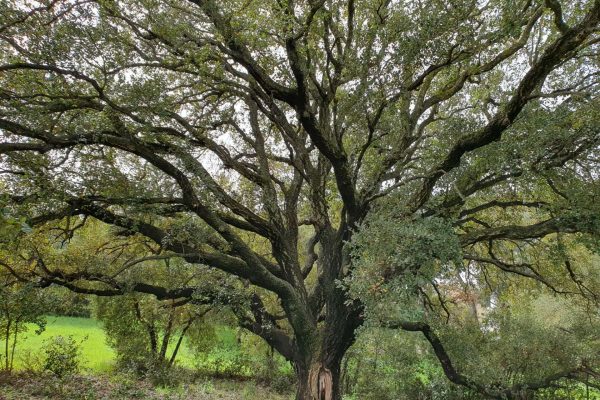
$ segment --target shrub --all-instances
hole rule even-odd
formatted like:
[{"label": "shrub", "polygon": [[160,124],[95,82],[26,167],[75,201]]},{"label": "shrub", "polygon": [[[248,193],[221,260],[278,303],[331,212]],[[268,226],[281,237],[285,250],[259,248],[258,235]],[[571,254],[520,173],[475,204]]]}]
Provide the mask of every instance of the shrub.
[{"label": "shrub", "polygon": [[36,373],[42,370],[44,365],[44,357],[39,352],[30,350],[31,349],[27,349],[22,351],[22,353],[19,358],[21,365],[21,370],[25,372],[32,373]]},{"label": "shrub", "polygon": [[284,371],[275,371],[269,386],[278,393],[283,394],[290,393],[291,389],[295,387],[296,379],[292,373]]},{"label": "shrub", "polygon": [[51,372],[58,377],[62,377],[75,374],[79,371],[80,365],[80,348],[78,343],[70,336],[64,337],[59,335],[45,341],[44,350],[46,357],[43,369]]},{"label": "shrub", "polygon": [[178,369],[173,367],[163,360],[157,359],[146,359],[145,362],[142,377],[152,383],[153,386],[164,387],[174,387],[181,383],[183,377],[181,373]]}]

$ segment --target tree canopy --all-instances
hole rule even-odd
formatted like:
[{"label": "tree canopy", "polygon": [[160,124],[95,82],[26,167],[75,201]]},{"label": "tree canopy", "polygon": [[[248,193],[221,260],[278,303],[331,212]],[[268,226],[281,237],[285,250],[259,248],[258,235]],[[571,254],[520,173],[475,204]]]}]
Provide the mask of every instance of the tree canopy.
[{"label": "tree canopy", "polygon": [[[597,255],[600,226],[598,57],[600,0],[453,0],[288,0],[42,1],[29,3],[9,0],[0,4],[0,164],[4,231],[17,231],[18,240],[5,248],[13,276],[45,286],[57,283],[78,292],[108,296],[135,291],[166,300],[190,299],[199,304],[229,297],[241,326],[260,336],[296,366],[299,399],[339,399],[340,364],[360,325],[368,324],[423,333],[449,380],[491,398],[515,398],[563,378],[577,379],[593,370],[595,360],[574,359],[568,370],[498,382],[460,372],[452,360],[450,335],[466,304],[484,303],[496,314],[530,287],[559,298],[578,310],[597,310],[600,280]],[[66,259],[71,241],[85,227],[99,222],[111,226],[110,237],[142,250],[129,260],[121,253],[100,263],[93,261],[107,251],[84,251],[85,257]],[[153,261],[174,258],[188,263],[167,286],[121,271],[133,267],[153,268]],[[538,312],[526,305],[517,315]],[[521,328],[510,320],[508,333]],[[244,294],[224,297],[222,291]]]}]

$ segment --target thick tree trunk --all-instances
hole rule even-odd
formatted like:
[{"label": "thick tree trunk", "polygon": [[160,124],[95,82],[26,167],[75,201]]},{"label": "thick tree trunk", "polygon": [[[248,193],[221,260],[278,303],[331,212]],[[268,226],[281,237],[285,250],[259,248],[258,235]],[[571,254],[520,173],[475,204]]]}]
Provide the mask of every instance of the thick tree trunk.
[{"label": "thick tree trunk", "polygon": [[[328,305],[330,312],[326,318],[318,336],[321,344],[315,352],[306,354],[295,366],[298,385],[297,389],[296,400],[340,400],[342,395],[341,380],[341,365],[345,354],[354,341],[354,333],[356,328],[360,323],[360,310],[350,308],[342,302],[341,296],[338,301],[330,301]],[[329,298],[334,300],[334,295]]]},{"label": "thick tree trunk", "polygon": [[297,389],[296,400],[341,400],[341,363],[348,349],[354,342],[356,328],[362,324],[362,308],[357,304],[348,303],[348,299],[344,290],[337,285],[337,280],[343,277],[350,261],[344,250],[344,243],[350,239],[350,229],[324,232],[320,241],[322,248],[318,281],[318,288],[313,295],[314,304],[321,304],[316,310],[315,333],[308,338],[304,338],[299,346],[298,352],[299,356],[295,364],[297,380]]},{"label": "thick tree trunk", "polygon": [[301,366],[296,366],[297,385],[296,400],[341,400],[340,375],[340,362],[338,361],[333,365],[320,362],[315,362],[308,368]]}]

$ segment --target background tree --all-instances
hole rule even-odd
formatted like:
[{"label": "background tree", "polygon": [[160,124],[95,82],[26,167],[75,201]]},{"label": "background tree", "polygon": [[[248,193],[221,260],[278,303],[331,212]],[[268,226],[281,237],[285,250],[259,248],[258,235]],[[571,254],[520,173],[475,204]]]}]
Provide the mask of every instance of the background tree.
[{"label": "background tree", "polygon": [[132,294],[122,298],[109,297],[99,299],[96,311],[97,317],[102,321],[110,343],[117,353],[123,366],[129,366],[143,373],[145,369],[156,367],[170,367],[174,364],[184,339],[189,332],[194,330],[196,325],[205,323],[203,316],[211,309],[207,307],[202,308],[191,306],[170,300],[161,302],[147,295]]},{"label": "background tree", "polygon": [[43,332],[46,322],[44,315],[46,310],[43,304],[47,302],[42,292],[31,284],[24,284],[20,282],[15,282],[12,276],[8,279],[4,273],[0,277],[0,338],[2,341],[2,358],[0,358],[2,369],[7,372],[11,372],[14,365],[15,353],[16,347],[21,335],[28,330],[28,324],[33,324],[37,325],[36,334]]},{"label": "background tree", "polygon": [[[153,241],[155,256],[179,257],[205,271],[215,268],[252,285],[251,301],[239,316],[241,325],[262,337],[295,365],[298,382],[297,399],[339,399],[340,362],[374,303],[361,278],[377,277],[372,293],[390,282],[400,282],[395,293],[409,305],[415,291],[437,290],[441,266],[462,269],[463,261],[544,282],[519,251],[523,246],[534,249],[549,236],[558,242],[573,234],[593,235],[598,233],[597,185],[598,32],[600,1],[537,1],[497,0],[477,2],[347,0],[303,1],[143,1],[44,2],[34,8],[7,1],[1,7],[0,124],[3,177],[13,213],[27,215],[32,226],[59,220],[66,234],[81,222],[75,215],[90,217]],[[488,387],[456,371],[433,325],[409,317],[400,304],[385,325],[424,333],[449,380],[495,398],[518,396],[513,386]],[[62,273],[37,261],[35,274],[44,275],[43,284],[55,283],[88,293],[123,294],[125,285],[100,271]],[[372,235],[373,250],[360,245],[353,261],[348,244],[359,227],[376,226],[378,219],[392,236]],[[129,289],[167,299],[194,297],[195,287],[166,288],[144,283],[127,285]],[[566,253],[561,273],[567,272],[583,296],[594,299]],[[359,282],[351,302],[339,281]],[[380,247],[385,258],[373,257]],[[386,203],[392,210],[379,211]]]}]

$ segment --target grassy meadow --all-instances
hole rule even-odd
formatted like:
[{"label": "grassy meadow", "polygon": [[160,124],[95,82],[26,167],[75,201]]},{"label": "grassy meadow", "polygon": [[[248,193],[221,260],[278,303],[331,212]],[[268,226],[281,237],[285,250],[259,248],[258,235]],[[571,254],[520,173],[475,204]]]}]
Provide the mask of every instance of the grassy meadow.
[{"label": "grassy meadow", "polygon": [[[81,352],[81,365],[84,372],[108,372],[114,367],[116,354],[108,344],[100,322],[91,318],[48,316],[45,330],[39,335],[35,333],[36,326],[31,325],[28,330],[20,339],[17,346],[15,360],[15,371],[27,369],[28,365],[43,357],[43,348],[45,341],[54,336],[71,336],[79,343]],[[177,357],[176,364],[182,367],[190,368],[199,368],[209,373],[214,373],[218,375],[236,363],[242,355],[242,350],[238,342],[236,330],[226,326],[217,326],[218,343],[200,359],[196,358],[184,341]],[[244,368],[238,371],[240,375],[250,375],[254,372],[249,368]],[[259,355],[250,353],[243,356],[251,358]],[[289,366],[280,363],[280,368],[285,369]]]},{"label": "grassy meadow", "polygon": [[39,335],[35,333],[35,326],[30,326],[28,331],[17,344],[15,359],[15,370],[21,370],[27,367],[27,363],[36,359],[34,358],[43,356],[43,350],[44,342],[51,337],[60,335],[65,336],[72,336],[80,345],[82,366],[84,369],[102,372],[109,371],[114,364],[115,354],[106,341],[106,336],[99,322],[93,319],[87,318],[48,316],[45,330]]}]

